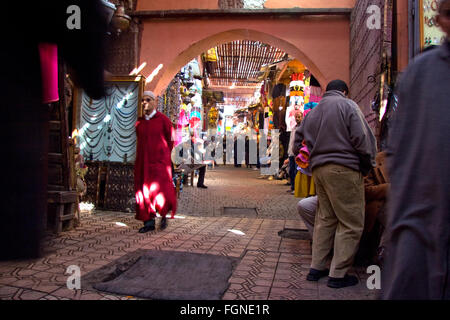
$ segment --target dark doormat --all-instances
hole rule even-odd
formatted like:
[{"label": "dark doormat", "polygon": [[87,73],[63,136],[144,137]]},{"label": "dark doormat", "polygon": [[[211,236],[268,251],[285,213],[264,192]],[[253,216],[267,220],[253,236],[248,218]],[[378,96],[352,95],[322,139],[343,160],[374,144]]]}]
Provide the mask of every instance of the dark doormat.
[{"label": "dark doormat", "polygon": [[250,208],[230,207],[224,207],[223,211],[223,215],[225,216],[238,217],[257,217],[257,212],[256,208]]},{"label": "dark doormat", "polygon": [[309,230],[301,229],[295,229],[285,228],[277,233],[277,234],[283,238],[295,239],[300,240],[311,240],[311,237],[308,231]]},{"label": "dark doormat", "polygon": [[229,286],[228,280],[234,268],[240,262],[238,258],[206,254],[172,251],[146,250],[138,250],[120,258],[105,266],[91,272],[84,276],[81,281],[83,289],[94,289],[116,294],[158,300],[220,300]]}]

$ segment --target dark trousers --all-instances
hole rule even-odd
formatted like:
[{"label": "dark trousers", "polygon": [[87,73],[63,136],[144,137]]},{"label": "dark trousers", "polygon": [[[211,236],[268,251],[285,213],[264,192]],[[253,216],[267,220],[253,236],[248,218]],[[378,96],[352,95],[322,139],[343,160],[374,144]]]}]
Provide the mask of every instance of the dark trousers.
[{"label": "dark trousers", "polygon": [[202,166],[202,167],[198,169],[199,173],[197,184],[197,186],[201,186],[204,185],[204,181],[206,169],[206,166]]},{"label": "dark trousers", "polygon": [[289,156],[289,174],[291,186],[291,190],[294,191],[295,187],[295,179],[297,172],[297,165],[295,161],[295,156]]}]

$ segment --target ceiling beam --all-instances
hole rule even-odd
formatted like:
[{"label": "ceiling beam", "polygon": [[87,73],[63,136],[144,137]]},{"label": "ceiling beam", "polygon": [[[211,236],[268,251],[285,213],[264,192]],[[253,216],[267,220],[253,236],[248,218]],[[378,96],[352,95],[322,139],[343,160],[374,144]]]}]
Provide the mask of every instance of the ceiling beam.
[{"label": "ceiling beam", "polygon": [[254,83],[261,83],[261,81],[253,80],[248,80],[248,78],[243,78],[229,77],[211,76],[209,78],[211,81],[216,80],[226,80],[239,82]]},{"label": "ceiling beam", "polygon": [[131,16],[143,19],[208,19],[217,18],[297,18],[300,16],[325,15],[331,15],[350,16],[352,9],[350,8],[294,8],[290,9],[260,9],[256,10],[242,9],[212,10],[197,9],[183,10],[151,11],[137,11],[133,13],[130,13]]}]

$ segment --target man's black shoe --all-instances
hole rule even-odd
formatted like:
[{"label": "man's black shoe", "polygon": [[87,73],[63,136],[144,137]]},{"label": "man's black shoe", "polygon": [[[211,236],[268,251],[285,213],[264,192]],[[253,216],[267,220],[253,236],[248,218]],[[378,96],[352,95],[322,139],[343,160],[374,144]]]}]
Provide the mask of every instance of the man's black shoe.
[{"label": "man's black shoe", "polygon": [[329,277],[329,279],[327,285],[328,287],[335,288],[340,288],[357,285],[359,281],[356,276],[346,275],[342,278],[337,278]]},{"label": "man's black shoe", "polygon": [[317,281],[321,278],[328,276],[329,272],[329,270],[327,269],[323,270],[319,270],[311,268],[308,275],[307,276],[307,280],[310,281]]},{"label": "man's black shoe", "polygon": [[166,217],[162,217],[160,225],[160,229],[163,230],[167,227],[167,221]]},{"label": "man's black shoe", "polygon": [[197,188],[200,188],[207,189],[208,187],[204,185],[197,185]]},{"label": "man's black shoe", "polygon": [[143,227],[139,229],[139,233],[144,233],[155,230],[155,221],[156,220],[152,219],[150,220],[149,220],[144,223],[144,227]]}]

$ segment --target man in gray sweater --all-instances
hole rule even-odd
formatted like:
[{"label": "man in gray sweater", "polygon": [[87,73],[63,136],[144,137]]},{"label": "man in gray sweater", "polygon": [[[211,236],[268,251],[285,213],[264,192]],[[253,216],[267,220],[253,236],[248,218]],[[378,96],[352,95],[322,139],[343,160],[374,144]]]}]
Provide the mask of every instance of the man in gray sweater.
[{"label": "man in gray sweater", "polygon": [[[334,80],[328,84],[326,92],[318,106],[308,114],[296,132],[294,151],[297,155],[304,139],[310,152],[310,163],[318,197],[319,204],[313,236],[311,269],[307,277],[308,281],[317,281],[322,277],[329,275],[328,287],[339,288],[358,284],[356,276],[351,276],[346,273],[352,265],[364,227],[365,206],[363,177],[375,166],[376,146],[376,140],[364,116],[355,102],[345,97],[350,93],[345,82],[341,80]],[[328,270],[329,256],[332,249],[334,249],[330,270]]]}]

